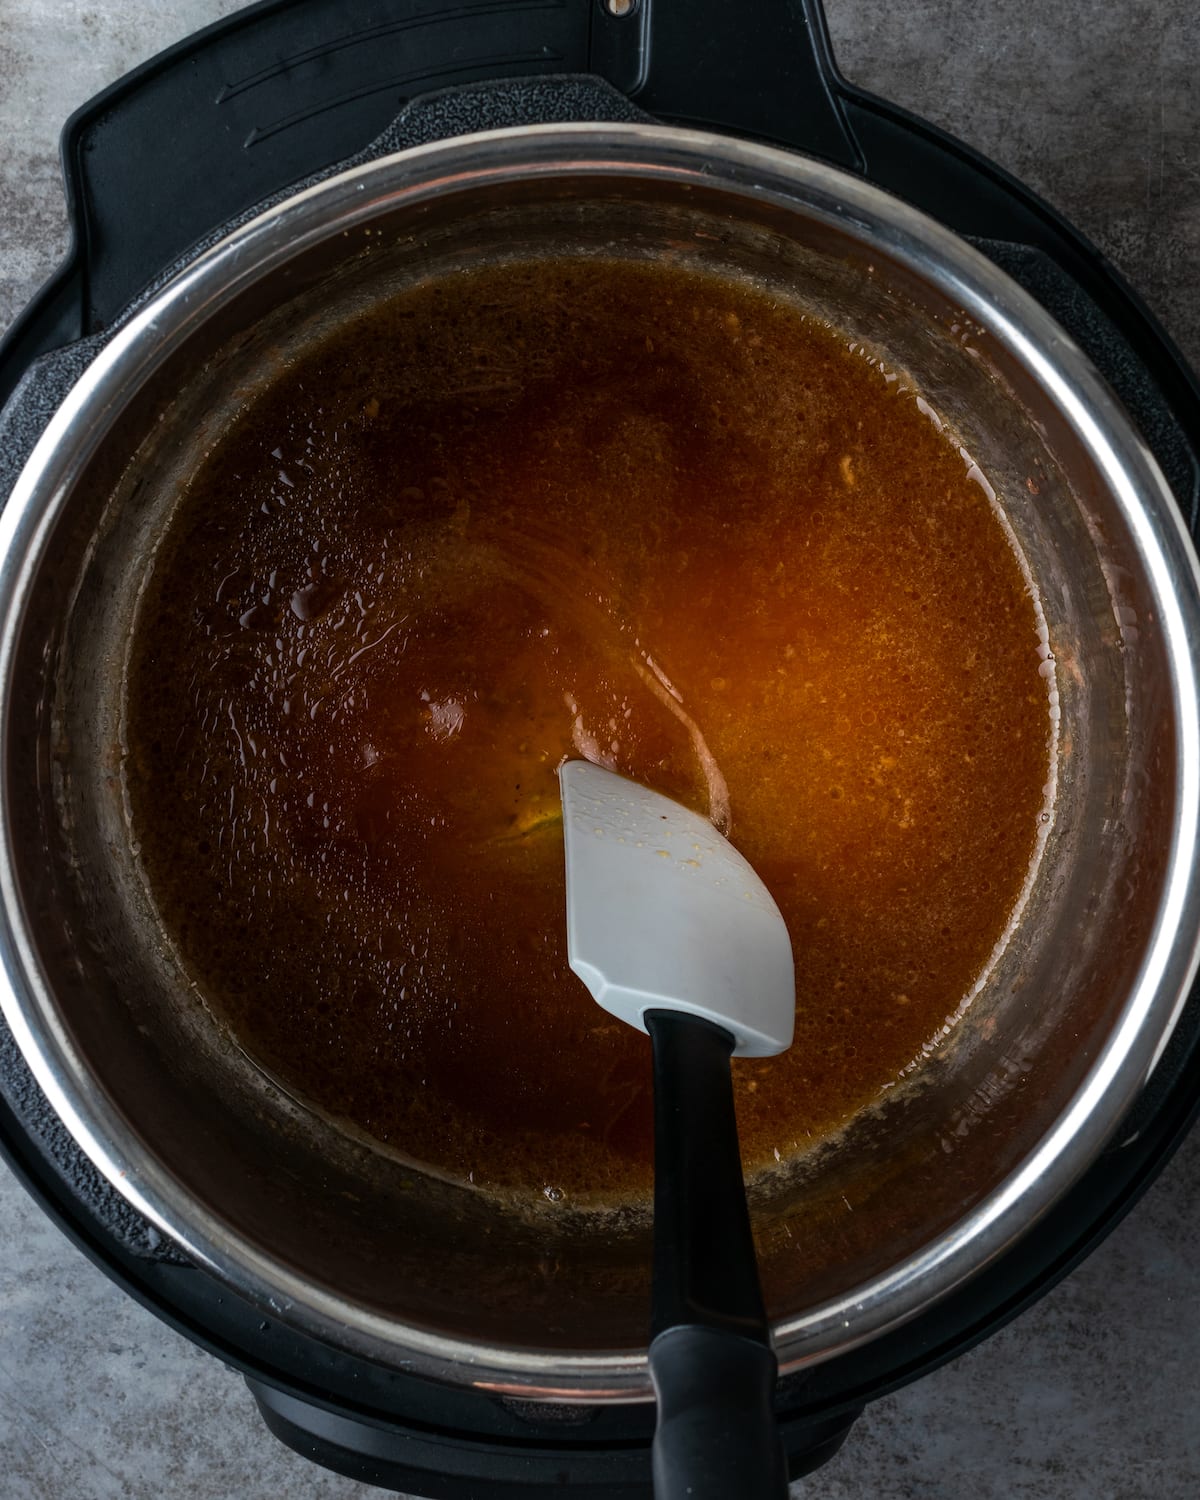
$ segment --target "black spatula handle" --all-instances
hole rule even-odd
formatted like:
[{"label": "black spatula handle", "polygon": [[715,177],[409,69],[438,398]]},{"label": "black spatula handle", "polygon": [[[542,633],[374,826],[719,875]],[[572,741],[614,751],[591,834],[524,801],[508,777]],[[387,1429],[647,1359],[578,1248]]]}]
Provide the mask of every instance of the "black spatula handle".
[{"label": "black spatula handle", "polygon": [[650,1369],[658,1401],[658,1422],[652,1452],[657,1500],[781,1500],[787,1493],[786,1466],[772,1407],[776,1368],[760,1288],[743,1182],[730,1073],[733,1038],[723,1028],[676,1012],[654,1011],[644,1018],[653,1044],[655,1093],[655,1228]]}]

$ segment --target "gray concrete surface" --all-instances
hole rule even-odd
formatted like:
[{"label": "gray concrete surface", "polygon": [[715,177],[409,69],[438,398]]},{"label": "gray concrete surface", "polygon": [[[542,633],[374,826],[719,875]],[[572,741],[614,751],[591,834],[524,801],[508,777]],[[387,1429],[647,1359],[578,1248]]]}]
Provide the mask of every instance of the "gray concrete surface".
[{"label": "gray concrete surface", "polygon": [[[797,1490],[816,1500],[1084,1500],[1182,1500],[1200,1493],[1200,1374],[1200,1135],[1187,1144],[1136,1212],[1079,1271],[1022,1319],[949,1368],[871,1407],[838,1460]],[[1002,0],[983,8],[967,0],[827,0],[841,65],[852,79],[923,114],[980,147],[1040,190],[1086,230],[1140,288],[1194,363],[1200,363],[1200,9],[1178,0],[1112,6],[1108,0],[1069,0],[1040,7]],[[116,1290],[53,1227],[0,1167],[0,1496],[5,1500],[148,1500],[152,1497],[353,1500],[379,1493],[322,1472],[284,1451],[262,1430],[240,1381]],[[151,52],[236,7],[224,1],[0,0],[0,328],[6,326],[62,253],[65,231],[55,153],[58,127],[76,105]]]}]

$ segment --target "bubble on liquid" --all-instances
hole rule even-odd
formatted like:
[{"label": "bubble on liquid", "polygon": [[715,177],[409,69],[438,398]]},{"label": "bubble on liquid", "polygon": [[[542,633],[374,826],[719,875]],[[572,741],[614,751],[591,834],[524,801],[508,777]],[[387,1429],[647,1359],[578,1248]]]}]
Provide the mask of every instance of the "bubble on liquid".
[{"label": "bubble on liquid", "polygon": [[464,725],[466,714],[465,705],[455,698],[448,698],[442,701],[431,701],[427,710],[427,728],[434,739],[441,741],[449,740],[460,733]]}]

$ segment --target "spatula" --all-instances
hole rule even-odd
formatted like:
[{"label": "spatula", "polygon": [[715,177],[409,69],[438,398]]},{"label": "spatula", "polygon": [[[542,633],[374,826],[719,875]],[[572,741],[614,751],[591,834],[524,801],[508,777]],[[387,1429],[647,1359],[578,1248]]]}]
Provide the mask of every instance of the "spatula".
[{"label": "spatula", "polygon": [[780,1500],[787,1492],[786,1466],[771,1404],[777,1368],[765,1315],[748,1215],[733,1104],[730,1057],[776,1055],[791,1045],[794,1022],[794,972],[790,940],[779,910],[751,866],[706,819],[659,794],[586,761],[570,761],[560,769],[566,853],[569,964],[604,1009],[650,1035],[655,1091],[655,1220],[649,1365],[659,1408],[652,1458],[657,1500]]}]

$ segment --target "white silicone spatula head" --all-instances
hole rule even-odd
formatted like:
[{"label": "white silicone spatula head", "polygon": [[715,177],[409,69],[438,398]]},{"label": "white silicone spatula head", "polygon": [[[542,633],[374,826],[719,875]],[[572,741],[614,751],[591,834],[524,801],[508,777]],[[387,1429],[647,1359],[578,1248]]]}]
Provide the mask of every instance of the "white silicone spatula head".
[{"label": "white silicone spatula head", "polygon": [[566,851],[568,952],[570,965],[604,1009],[643,1031],[645,1011],[669,1009],[712,1021],[735,1036],[734,1056],[768,1056],[787,1050],[793,1038],[795,995],[791,941],[778,907],[751,866],[706,819],[670,799],[586,761],[570,761],[560,769]]}]

